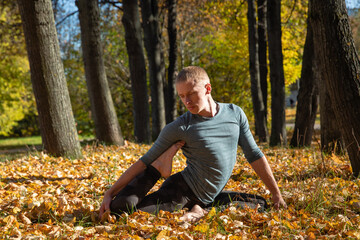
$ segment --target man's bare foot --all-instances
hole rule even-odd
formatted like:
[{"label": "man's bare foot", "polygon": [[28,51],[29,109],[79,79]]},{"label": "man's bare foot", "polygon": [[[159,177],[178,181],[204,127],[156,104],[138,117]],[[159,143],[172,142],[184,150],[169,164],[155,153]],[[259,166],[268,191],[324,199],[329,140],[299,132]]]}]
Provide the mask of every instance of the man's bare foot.
[{"label": "man's bare foot", "polygon": [[162,177],[167,178],[171,175],[172,167],[172,162],[173,158],[177,152],[185,143],[184,141],[180,141],[174,144],[158,157],[151,165],[159,171]]},{"label": "man's bare foot", "polygon": [[190,212],[185,213],[180,219],[182,221],[196,222],[197,221],[201,218],[205,216],[208,212],[202,208],[198,205],[194,205]]}]

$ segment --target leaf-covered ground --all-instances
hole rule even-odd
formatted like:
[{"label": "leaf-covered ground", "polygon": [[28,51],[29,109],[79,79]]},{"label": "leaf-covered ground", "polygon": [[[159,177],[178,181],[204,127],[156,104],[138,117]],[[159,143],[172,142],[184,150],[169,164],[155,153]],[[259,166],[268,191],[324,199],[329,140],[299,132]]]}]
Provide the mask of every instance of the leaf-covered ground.
[{"label": "leaf-covered ground", "polygon": [[[299,149],[271,148],[262,147],[267,156],[289,209],[279,211],[272,209],[264,213],[259,213],[254,210],[230,207],[222,211],[213,209],[202,219],[192,224],[180,221],[183,211],[174,213],[162,212],[157,216],[142,212],[135,212],[129,215],[124,214],[118,219],[109,216],[101,223],[96,215],[102,200],[102,195],[120,175],[126,169],[144,153],[150,146],[127,143],[127,147],[99,147],[89,146],[83,149],[84,158],[76,160],[54,158],[40,152],[31,154],[15,160],[0,162],[0,239],[187,239],[344,239],[360,239],[360,179],[351,179],[351,166],[346,158],[333,155],[322,157],[317,148]],[[260,194],[270,201],[270,194],[255,174],[239,151],[238,160],[226,189],[243,192]],[[180,152],[175,158],[173,172],[179,171],[185,167],[185,160]],[[154,189],[159,188],[160,182]]]}]

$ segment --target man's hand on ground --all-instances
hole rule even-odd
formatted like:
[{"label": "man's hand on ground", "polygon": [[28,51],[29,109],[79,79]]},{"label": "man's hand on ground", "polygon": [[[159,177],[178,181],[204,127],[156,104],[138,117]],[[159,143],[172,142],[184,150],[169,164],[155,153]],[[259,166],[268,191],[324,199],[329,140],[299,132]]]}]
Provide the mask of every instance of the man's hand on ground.
[{"label": "man's hand on ground", "polygon": [[110,205],[112,198],[109,194],[105,193],[102,204],[101,205],[99,212],[99,218],[101,219],[103,215],[106,211],[110,211]]},{"label": "man's hand on ground", "polygon": [[282,197],[281,195],[279,196],[273,196],[272,199],[273,205],[275,209],[279,209],[283,208],[285,209],[287,208],[287,204],[286,203]]},{"label": "man's hand on ground", "polygon": [[194,222],[198,221],[200,219],[205,216],[208,212],[202,208],[198,205],[194,205],[194,207],[188,212],[183,215],[180,219],[181,221]]}]

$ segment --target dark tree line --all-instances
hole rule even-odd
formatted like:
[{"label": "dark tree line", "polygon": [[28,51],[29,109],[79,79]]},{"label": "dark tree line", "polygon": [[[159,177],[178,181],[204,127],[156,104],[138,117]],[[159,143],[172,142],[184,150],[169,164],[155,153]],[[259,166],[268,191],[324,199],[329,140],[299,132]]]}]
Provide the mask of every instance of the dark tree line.
[{"label": "dark tree line", "polygon": [[[321,1],[309,0],[309,16],[307,24],[307,33],[303,55],[303,59],[294,132],[290,144],[292,146],[309,146],[312,139],[317,110],[320,104],[321,134],[321,150],[325,152],[332,152],[339,153],[343,150],[347,150],[355,177],[359,175],[360,169],[360,134],[359,130],[360,122],[360,104],[359,59],[354,46],[344,0]],[[260,79],[261,74],[266,76],[266,71],[260,69],[262,59],[266,59],[266,51],[264,47],[268,42],[269,54],[271,93],[272,100],[271,105],[272,115],[270,145],[286,144],[285,113],[285,100],[284,77],[282,60],[280,4],[278,0],[257,1],[258,9],[258,22],[256,22],[255,0],[248,0],[249,53],[251,85],[255,122],[255,132],[260,141],[266,141],[266,107],[264,115],[263,111],[266,97],[267,88]],[[267,29],[268,39],[262,36],[264,29]],[[259,11],[259,9],[266,9],[267,11]]]},{"label": "dark tree line", "polygon": [[[267,117],[267,74],[268,70],[267,61],[267,51],[268,49],[271,91],[271,111],[272,115],[270,143],[271,146],[282,145],[286,145],[287,140],[286,136],[285,113],[285,88],[281,36],[281,2],[278,0],[248,0],[248,9],[249,49],[249,67],[251,82],[251,88],[252,98],[255,120],[255,133],[261,142],[268,142]],[[257,13],[256,10],[256,3],[257,5]]]}]

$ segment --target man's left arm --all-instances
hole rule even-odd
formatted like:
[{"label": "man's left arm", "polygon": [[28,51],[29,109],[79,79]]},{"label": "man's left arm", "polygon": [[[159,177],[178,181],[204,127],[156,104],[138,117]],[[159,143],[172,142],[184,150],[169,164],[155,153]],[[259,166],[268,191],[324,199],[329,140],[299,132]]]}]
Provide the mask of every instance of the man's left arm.
[{"label": "man's left arm", "polygon": [[252,167],[270,191],[272,195],[272,201],[273,203],[275,208],[278,209],[282,207],[286,208],[287,206],[284,200],[283,199],[279,189],[272,172],[267,160],[265,156],[262,157],[250,163]]}]

